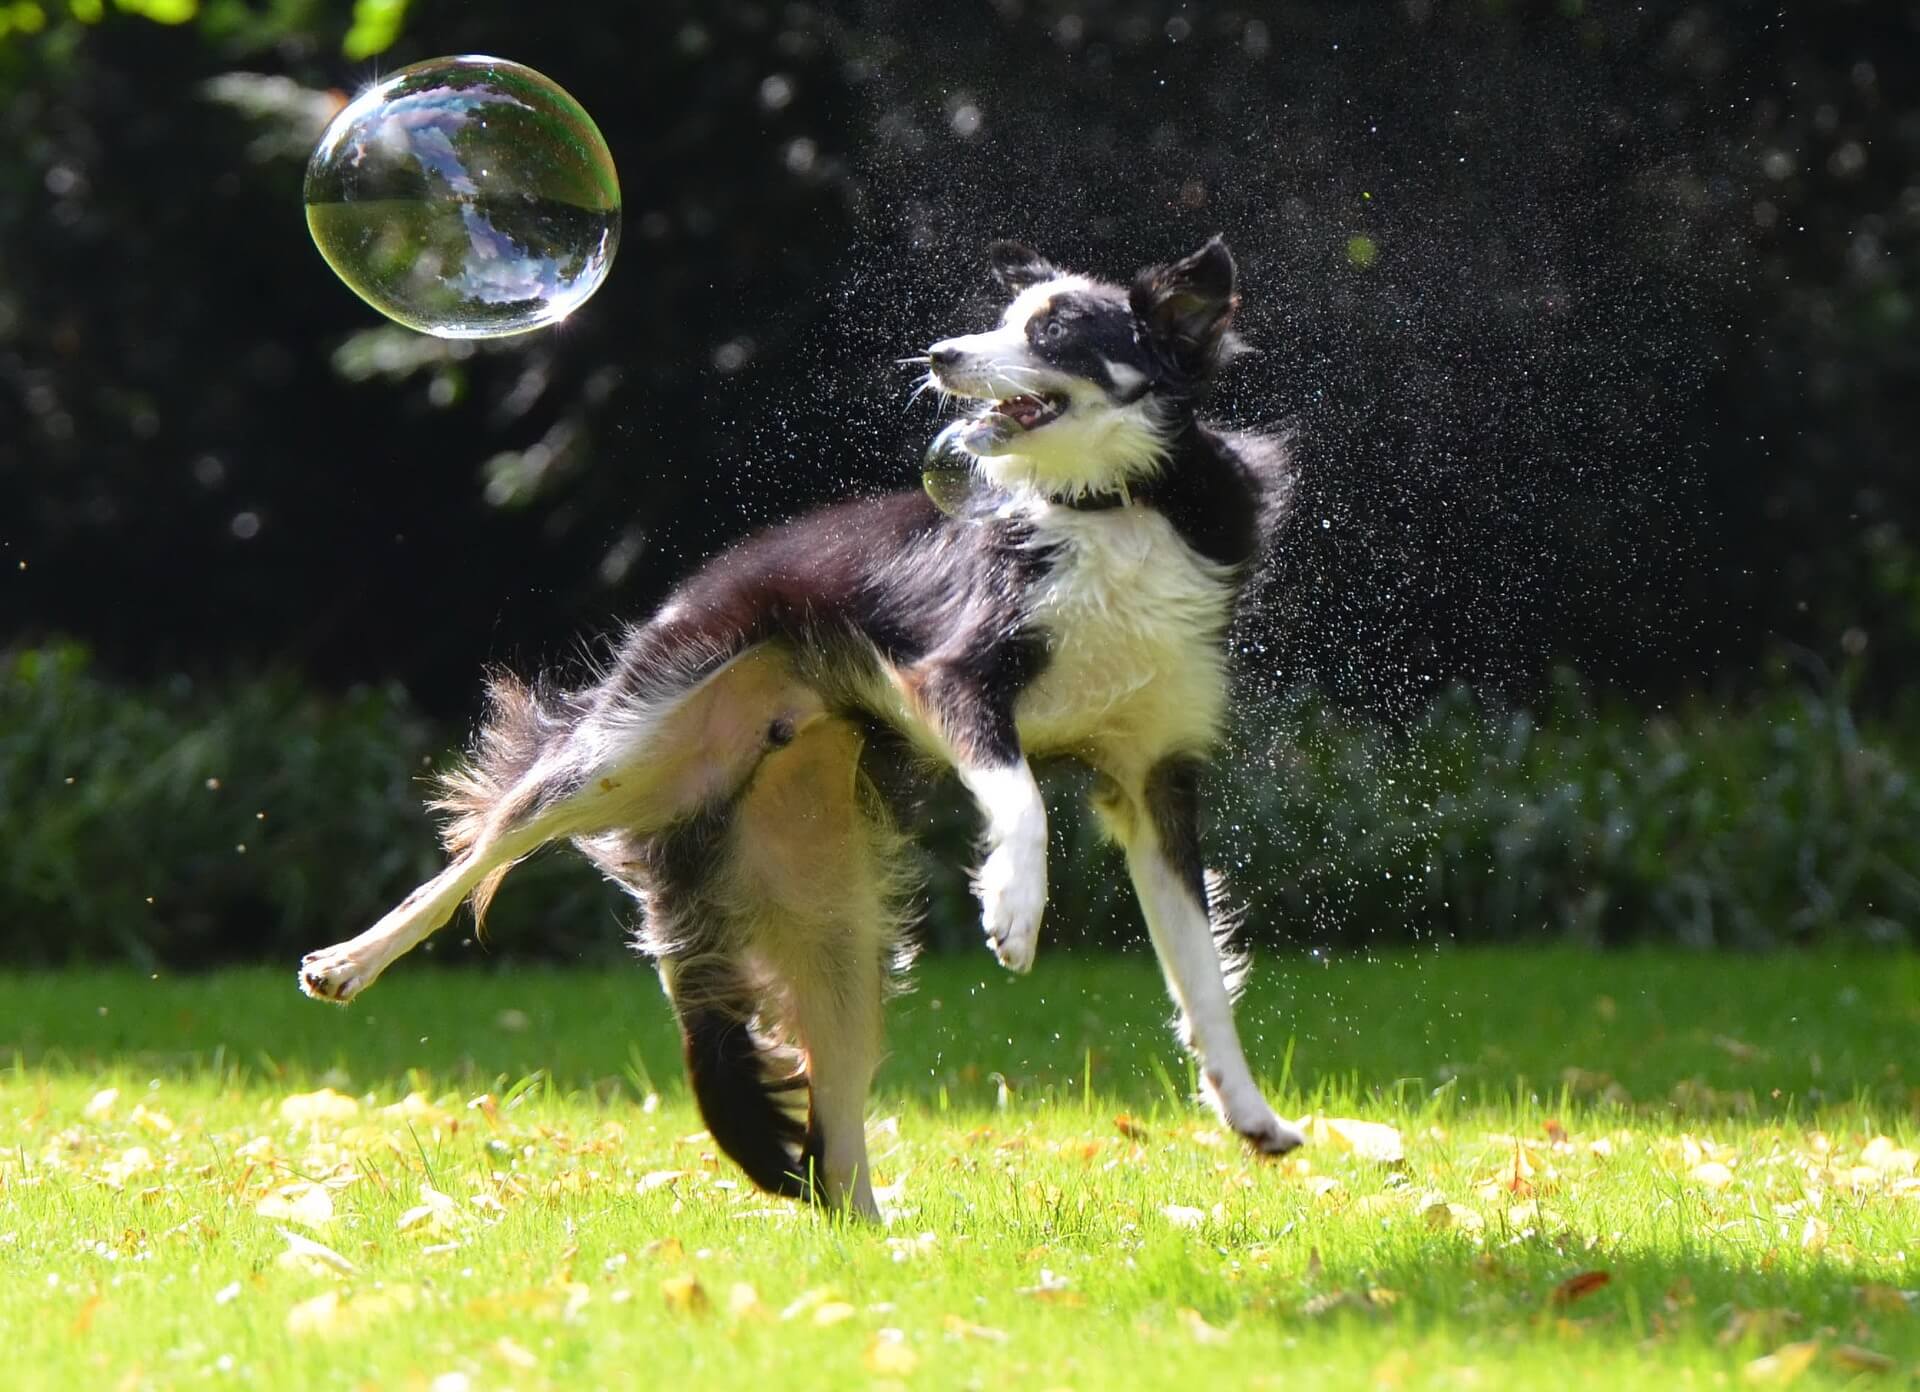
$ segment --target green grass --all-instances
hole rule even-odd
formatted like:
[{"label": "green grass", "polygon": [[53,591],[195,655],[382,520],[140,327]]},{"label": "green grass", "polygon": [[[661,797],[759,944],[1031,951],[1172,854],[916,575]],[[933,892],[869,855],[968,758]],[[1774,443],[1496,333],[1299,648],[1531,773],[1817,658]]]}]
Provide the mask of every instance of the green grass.
[{"label": "green grass", "polygon": [[[892,1050],[872,1113],[875,1165],[896,1216],[885,1230],[821,1217],[751,1192],[698,1132],[658,990],[645,971],[477,973],[400,968],[350,1011],[297,999],[290,970],[178,978],[72,972],[0,979],[0,1383],[10,1388],[265,1386],[300,1388],[1055,1386],[1716,1386],[1795,1374],[1801,1386],[1843,1383],[1889,1358],[1880,1386],[1910,1378],[1920,1357],[1920,1317],[1902,1291],[1919,1284],[1920,961],[1906,956],[1748,959],[1480,951],[1362,961],[1267,960],[1241,1010],[1250,1051],[1284,1112],[1387,1123],[1402,1135],[1402,1163],[1363,1159],[1327,1127],[1304,1160],[1255,1163],[1186,1100],[1191,1073],[1164,1031],[1167,1008],[1149,959],[1047,957],[1021,982],[965,960],[932,961],[892,1013]],[[324,1086],[356,1099],[351,1116],[302,1121],[281,1106]],[[290,1232],[323,1244],[354,1269],[288,1256]],[[1580,1299],[1554,1299],[1563,1282],[1592,1271],[1611,1278]]]}]

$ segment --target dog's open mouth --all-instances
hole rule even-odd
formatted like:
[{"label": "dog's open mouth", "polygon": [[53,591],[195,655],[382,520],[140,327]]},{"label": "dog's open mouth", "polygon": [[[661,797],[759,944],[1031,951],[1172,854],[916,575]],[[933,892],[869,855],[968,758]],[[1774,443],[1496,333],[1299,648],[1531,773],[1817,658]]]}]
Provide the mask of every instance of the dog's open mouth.
[{"label": "dog's open mouth", "polygon": [[996,401],[991,408],[991,413],[1011,423],[1022,431],[1032,431],[1048,424],[1059,417],[1067,408],[1068,402],[1064,394],[1047,393],[1017,395]]}]

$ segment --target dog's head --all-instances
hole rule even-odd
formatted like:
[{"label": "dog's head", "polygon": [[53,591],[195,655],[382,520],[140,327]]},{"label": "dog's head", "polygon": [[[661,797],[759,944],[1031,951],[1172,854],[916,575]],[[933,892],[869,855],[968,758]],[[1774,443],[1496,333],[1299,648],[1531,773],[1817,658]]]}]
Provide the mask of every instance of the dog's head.
[{"label": "dog's head", "polygon": [[985,404],[942,437],[976,457],[982,470],[999,483],[1026,482],[1051,493],[1074,494],[1117,487],[1157,470],[1171,435],[1191,412],[1221,359],[1236,301],[1234,260],[1218,236],[1182,261],[1146,268],[1125,288],[1062,271],[1024,245],[1002,241],[989,254],[994,278],[1012,298],[995,330],[941,340],[929,349],[931,382],[945,392]]}]

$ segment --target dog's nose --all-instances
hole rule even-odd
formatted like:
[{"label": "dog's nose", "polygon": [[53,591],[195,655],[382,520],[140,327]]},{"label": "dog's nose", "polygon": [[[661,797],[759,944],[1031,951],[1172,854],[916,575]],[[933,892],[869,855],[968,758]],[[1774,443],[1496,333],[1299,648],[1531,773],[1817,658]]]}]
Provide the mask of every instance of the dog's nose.
[{"label": "dog's nose", "polygon": [[929,360],[935,367],[950,367],[958,363],[963,356],[963,350],[944,344],[935,344],[929,351]]}]

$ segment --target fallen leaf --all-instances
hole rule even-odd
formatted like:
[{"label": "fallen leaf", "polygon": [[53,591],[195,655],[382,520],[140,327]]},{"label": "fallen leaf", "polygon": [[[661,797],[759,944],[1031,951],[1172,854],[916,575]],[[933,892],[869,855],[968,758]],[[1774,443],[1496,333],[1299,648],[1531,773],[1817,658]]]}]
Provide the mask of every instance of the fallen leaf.
[{"label": "fallen leaf", "polygon": [[1855,1294],[1864,1308],[1871,1312],[1881,1314],[1908,1314],[1915,1308],[1916,1298],[1914,1294],[1886,1284],[1868,1284],[1856,1288]]},{"label": "fallen leaf", "polygon": [[422,1185],[420,1191],[421,1203],[403,1212],[396,1221],[396,1230],[405,1231],[425,1226],[423,1230],[430,1231],[455,1227],[462,1218],[456,1203],[452,1198],[428,1185]]},{"label": "fallen leaf", "polygon": [[1803,1224],[1800,1237],[1800,1246],[1806,1251],[1816,1253],[1826,1248],[1830,1237],[1831,1227],[1827,1222],[1810,1214]]},{"label": "fallen leaf", "polygon": [[1911,1149],[1899,1147],[1888,1136],[1880,1135],[1870,1140],[1862,1150],[1860,1158],[1863,1164],[1883,1173],[1900,1174],[1912,1174],[1920,1160],[1920,1154]]},{"label": "fallen leaf", "polygon": [[678,1169],[651,1171],[642,1176],[635,1186],[635,1193],[643,1195],[661,1187],[673,1184],[688,1172]]},{"label": "fallen leaf", "polygon": [[336,1291],[329,1291],[294,1305],[288,1312],[286,1322],[288,1332],[297,1337],[324,1336],[335,1332],[341,1318],[342,1296]]},{"label": "fallen leaf", "polygon": [[1168,1204],[1161,1207],[1161,1215],[1174,1227],[1188,1228],[1197,1227],[1206,1220],[1206,1212],[1200,1208],[1176,1204]]},{"label": "fallen leaf", "polygon": [[324,1087],[314,1093],[290,1095],[282,1100],[279,1111],[282,1120],[298,1124],[338,1123],[350,1120],[358,1114],[359,1104],[354,1098],[346,1096],[329,1087]]},{"label": "fallen leaf", "polygon": [[919,1356],[907,1342],[903,1331],[893,1328],[879,1329],[863,1355],[863,1365],[868,1371],[881,1376],[903,1377],[912,1374],[919,1365]]},{"label": "fallen leaf", "polygon": [[1466,1232],[1475,1232],[1484,1228],[1484,1219],[1477,1211],[1458,1204],[1442,1201],[1437,1201],[1428,1204],[1422,1211],[1423,1218],[1430,1229],[1439,1230],[1457,1229]]},{"label": "fallen leaf", "polygon": [[175,1129],[175,1123],[164,1113],[147,1108],[144,1104],[136,1104],[128,1119],[129,1124],[138,1127],[155,1135],[171,1135]]},{"label": "fallen leaf", "polygon": [[1227,1342],[1230,1337],[1229,1331],[1212,1325],[1195,1309],[1183,1307],[1177,1311],[1177,1318],[1197,1342],[1209,1345],[1215,1345]]},{"label": "fallen leaf", "polygon": [[855,1306],[843,1301],[829,1301],[818,1306],[813,1312],[812,1323],[818,1327],[825,1327],[837,1324],[853,1317],[857,1312]]},{"label": "fallen leaf", "polygon": [[735,1281],[727,1291],[727,1313],[739,1320],[766,1313],[760,1303],[760,1292],[744,1281]]},{"label": "fallen leaf", "polygon": [[1736,1311],[1716,1340],[1718,1346],[1725,1347],[1750,1339],[1766,1344],[1785,1338],[1789,1331],[1800,1323],[1800,1316],[1794,1311],[1777,1308]]},{"label": "fallen leaf", "polygon": [[1603,1270],[1592,1270],[1577,1274],[1560,1282],[1551,1293],[1550,1303],[1557,1306],[1564,1306],[1580,1300],[1607,1285],[1611,1279],[1610,1273]]},{"label": "fallen leaf", "polygon": [[697,1278],[690,1274],[681,1274],[665,1278],[659,1285],[668,1310],[680,1315],[698,1315],[706,1313],[710,1306],[708,1296]]},{"label": "fallen leaf", "polygon": [[96,1092],[84,1107],[82,1115],[87,1120],[98,1120],[110,1118],[119,1096],[119,1089],[111,1087]]},{"label": "fallen leaf", "polygon": [[1002,1330],[970,1322],[955,1314],[949,1314],[943,1317],[943,1328],[951,1335],[961,1338],[1004,1344],[1009,1336]]},{"label": "fallen leaf", "polygon": [[1734,1175],[1727,1165],[1719,1161],[1707,1160],[1694,1165],[1688,1172],[1688,1178],[1699,1185],[1712,1190],[1718,1190],[1725,1187],[1732,1182]]},{"label": "fallen leaf", "polygon": [[261,1199],[254,1208],[259,1217],[296,1222],[310,1228],[319,1229],[334,1221],[334,1206],[330,1192],[322,1185],[305,1182],[297,1182],[284,1186]]},{"label": "fallen leaf", "polygon": [[511,1366],[526,1371],[531,1371],[538,1366],[536,1357],[528,1350],[508,1336],[502,1336],[493,1344],[493,1350],[497,1357]]},{"label": "fallen leaf", "polygon": [[288,1249],[277,1259],[280,1265],[298,1269],[331,1271],[338,1274],[347,1275],[355,1273],[358,1269],[353,1262],[327,1246],[287,1229],[275,1229],[288,1243]]},{"label": "fallen leaf", "polygon": [[1418,1365],[1411,1354],[1406,1349],[1393,1349],[1372,1369],[1371,1378],[1375,1386],[1385,1388],[1396,1388],[1405,1384],[1417,1369]]},{"label": "fallen leaf", "polygon": [[1543,1129],[1550,1143],[1557,1145],[1563,1145],[1568,1143],[1568,1135],[1562,1123],[1557,1119],[1550,1119],[1544,1123]]},{"label": "fallen leaf", "polygon": [[821,1287],[804,1292],[783,1308],[779,1315],[781,1321],[790,1321],[815,1309],[834,1297],[834,1291],[829,1287]]},{"label": "fallen leaf", "polygon": [[1827,1350],[1828,1359],[1851,1372],[1883,1373],[1894,1370],[1897,1365],[1896,1360],[1889,1356],[1857,1345],[1842,1344]]},{"label": "fallen leaf", "polygon": [[1147,1129],[1128,1114],[1122,1113],[1113,1118],[1114,1125],[1119,1133],[1128,1139],[1143,1142],[1149,1139],[1150,1133]]},{"label": "fallen leaf", "polygon": [[1808,1340],[1785,1345],[1768,1354],[1748,1362],[1741,1370],[1742,1381],[1752,1385],[1785,1386],[1796,1380],[1812,1363],[1820,1350],[1819,1340]]},{"label": "fallen leaf", "polygon": [[380,1318],[413,1309],[418,1299],[410,1286],[400,1285],[372,1291],[349,1298],[336,1291],[329,1291],[293,1306],[287,1316],[287,1331],[297,1337],[342,1337],[358,1333]]},{"label": "fallen leaf", "polygon": [[1397,1129],[1387,1124],[1344,1118],[1315,1117],[1309,1119],[1304,1127],[1310,1140],[1337,1149],[1349,1151],[1360,1158],[1386,1164],[1400,1163],[1404,1157],[1402,1137]]}]

